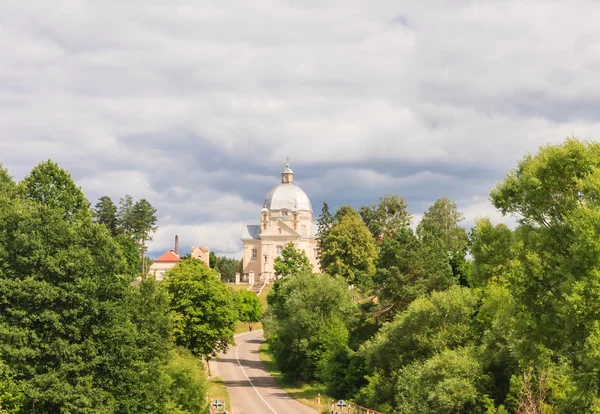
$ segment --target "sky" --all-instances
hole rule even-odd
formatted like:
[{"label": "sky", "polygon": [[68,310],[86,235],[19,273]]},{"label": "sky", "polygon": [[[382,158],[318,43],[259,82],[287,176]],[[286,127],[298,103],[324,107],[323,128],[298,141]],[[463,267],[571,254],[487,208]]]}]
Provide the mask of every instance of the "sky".
[{"label": "sky", "polygon": [[465,215],[464,226],[469,228],[478,216],[509,223],[515,219],[501,216],[489,202],[489,192],[525,154],[547,143],[558,143],[572,135],[591,140],[600,135],[600,5],[597,1],[423,0],[414,1],[360,0],[220,0],[186,1],[172,0],[36,1],[0,0],[0,162],[19,180],[38,163],[49,158],[66,168],[94,205],[99,196],[146,198],[158,209],[158,230],[149,249],[155,256],[173,247],[174,236],[178,234],[182,253],[192,245],[207,245],[218,254],[239,255],[242,224],[258,222],[265,194],[278,183],[288,155],[297,182],[310,197],[317,217],[324,200],[331,206],[372,204],[387,193],[404,196],[416,221],[438,197],[451,197]]}]

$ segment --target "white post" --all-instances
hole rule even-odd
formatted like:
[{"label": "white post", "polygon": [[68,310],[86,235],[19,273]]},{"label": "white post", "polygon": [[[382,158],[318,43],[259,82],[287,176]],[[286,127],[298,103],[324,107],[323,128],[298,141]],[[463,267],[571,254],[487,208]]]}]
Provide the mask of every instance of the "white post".
[{"label": "white post", "polygon": [[240,274],[241,273],[237,272],[235,274],[235,285],[239,285],[240,283]]},{"label": "white post", "polygon": [[252,271],[250,272],[249,273],[249,284],[252,285],[254,284],[254,272]]}]

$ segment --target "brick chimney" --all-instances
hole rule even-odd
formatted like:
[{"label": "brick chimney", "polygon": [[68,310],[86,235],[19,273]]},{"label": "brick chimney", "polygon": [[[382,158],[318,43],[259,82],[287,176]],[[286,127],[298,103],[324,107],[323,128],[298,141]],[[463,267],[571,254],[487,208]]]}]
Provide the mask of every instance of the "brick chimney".
[{"label": "brick chimney", "polygon": [[178,255],[179,255],[179,249],[178,251],[179,243],[178,235],[176,235],[175,238],[175,246],[174,253]]}]

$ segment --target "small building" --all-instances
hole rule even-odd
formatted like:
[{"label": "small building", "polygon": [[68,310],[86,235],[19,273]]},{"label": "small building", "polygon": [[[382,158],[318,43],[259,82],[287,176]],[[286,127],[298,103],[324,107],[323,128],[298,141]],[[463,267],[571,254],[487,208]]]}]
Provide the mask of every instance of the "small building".
[{"label": "small building", "polygon": [[155,260],[152,264],[149,269],[149,274],[153,274],[158,281],[163,280],[165,273],[179,263],[181,260],[179,256],[174,250],[170,250],[170,251],[164,254]]},{"label": "small building", "polygon": [[210,263],[209,259],[210,255],[210,251],[208,246],[192,246],[191,253],[191,257],[194,258],[198,259],[202,261],[206,264],[206,266],[210,267]]}]

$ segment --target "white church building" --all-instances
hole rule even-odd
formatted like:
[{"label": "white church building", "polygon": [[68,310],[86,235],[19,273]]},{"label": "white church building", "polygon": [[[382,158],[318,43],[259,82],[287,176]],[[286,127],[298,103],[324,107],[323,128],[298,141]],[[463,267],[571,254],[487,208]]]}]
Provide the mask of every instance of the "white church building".
[{"label": "white church building", "polygon": [[245,225],[242,232],[243,252],[243,270],[245,278],[268,281],[276,276],[273,269],[274,259],[280,255],[286,244],[293,242],[297,249],[304,251],[310,260],[314,272],[320,272],[317,256],[316,224],[313,220],[313,212],[310,200],[304,191],[294,183],[294,173],[289,167],[289,162],[281,174],[281,183],[270,190],[264,200],[263,208],[260,213],[260,224]]}]

